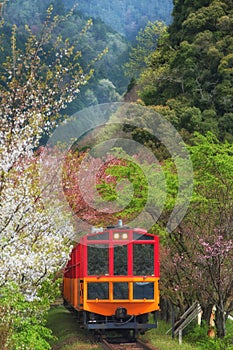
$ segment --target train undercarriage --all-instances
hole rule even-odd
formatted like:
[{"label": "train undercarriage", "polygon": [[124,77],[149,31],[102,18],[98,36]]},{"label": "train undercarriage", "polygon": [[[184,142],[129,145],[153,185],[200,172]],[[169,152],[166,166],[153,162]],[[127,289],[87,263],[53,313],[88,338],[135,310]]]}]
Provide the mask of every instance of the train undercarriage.
[{"label": "train undercarriage", "polygon": [[151,313],[151,318],[149,313],[136,316],[134,315],[128,315],[126,309],[122,307],[116,309],[115,315],[109,316],[105,316],[93,313],[86,311],[78,311],[72,308],[72,306],[65,303],[65,305],[69,310],[72,309],[72,311],[76,313],[80,323],[83,327],[89,330],[94,331],[95,334],[99,334],[103,335],[107,331],[113,331],[126,334],[127,333],[134,338],[136,338],[138,334],[143,334],[150,329],[157,328],[157,311]]}]

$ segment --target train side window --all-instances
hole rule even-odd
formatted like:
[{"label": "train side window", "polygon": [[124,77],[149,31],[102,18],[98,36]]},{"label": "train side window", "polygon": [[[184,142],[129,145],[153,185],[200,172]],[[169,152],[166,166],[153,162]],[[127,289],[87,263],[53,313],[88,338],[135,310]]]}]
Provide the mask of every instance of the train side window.
[{"label": "train side window", "polygon": [[114,275],[127,275],[128,273],[128,246],[126,245],[115,245],[114,248]]},{"label": "train side window", "polygon": [[133,247],[133,274],[136,275],[150,275],[154,274],[154,245],[152,244],[134,244]]},{"label": "train side window", "polygon": [[109,273],[109,246],[107,245],[88,245],[88,275],[105,275]]}]

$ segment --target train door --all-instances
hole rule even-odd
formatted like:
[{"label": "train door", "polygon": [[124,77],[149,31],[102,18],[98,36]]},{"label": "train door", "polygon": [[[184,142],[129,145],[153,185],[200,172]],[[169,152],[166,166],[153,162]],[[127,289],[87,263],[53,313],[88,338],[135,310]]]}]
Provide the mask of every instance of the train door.
[{"label": "train door", "polygon": [[78,280],[78,310],[82,310],[83,308],[83,289],[84,287],[83,280],[79,279]]}]

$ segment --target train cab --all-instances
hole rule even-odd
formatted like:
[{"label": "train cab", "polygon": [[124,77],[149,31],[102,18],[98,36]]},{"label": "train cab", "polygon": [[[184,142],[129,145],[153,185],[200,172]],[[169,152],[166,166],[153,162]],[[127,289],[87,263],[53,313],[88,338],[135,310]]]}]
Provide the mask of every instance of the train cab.
[{"label": "train cab", "polygon": [[156,322],[149,324],[148,319],[149,312],[155,315],[159,308],[159,240],[158,236],[148,233],[142,229],[134,229],[126,227],[122,225],[98,230],[86,235],[82,237],[77,245],[73,249],[70,260],[67,265],[64,276],[64,287],[63,294],[65,302],[72,306],[77,312],[82,312],[84,325],[89,329],[133,329],[144,330],[156,327]]}]

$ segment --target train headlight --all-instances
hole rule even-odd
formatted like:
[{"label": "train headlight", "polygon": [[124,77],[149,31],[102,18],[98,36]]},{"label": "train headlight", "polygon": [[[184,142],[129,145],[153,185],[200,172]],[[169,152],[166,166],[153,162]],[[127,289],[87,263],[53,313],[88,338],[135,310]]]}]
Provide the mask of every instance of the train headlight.
[{"label": "train headlight", "polygon": [[123,239],[124,240],[128,239],[128,234],[126,232],[124,233],[115,232],[113,236],[114,240]]}]

